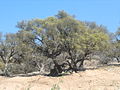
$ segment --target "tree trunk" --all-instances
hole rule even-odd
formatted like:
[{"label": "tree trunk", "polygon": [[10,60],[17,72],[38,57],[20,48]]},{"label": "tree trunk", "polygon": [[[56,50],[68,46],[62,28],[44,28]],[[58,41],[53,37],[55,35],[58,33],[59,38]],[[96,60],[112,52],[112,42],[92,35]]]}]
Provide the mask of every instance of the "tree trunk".
[{"label": "tree trunk", "polygon": [[40,72],[41,73],[39,74],[44,73],[44,64],[41,64],[41,68],[39,68]]},{"label": "tree trunk", "polygon": [[63,70],[62,69],[61,65],[59,65],[54,59],[53,64],[54,62],[54,68],[50,70],[50,74],[48,75],[53,76],[57,76],[61,73],[62,73]]},{"label": "tree trunk", "polygon": [[5,76],[9,76],[8,71],[8,63],[6,63],[5,66],[5,68],[3,72]]},{"label": "tree trunk", "polygon": [[83,65],[86,58],[88,54],[88,51],[87,54],[86,52],[81,60],[81,62],[79,66],[80,69],[83,68]]},{"label": "tree trunk", "polygon": [[73,62],[73,72],[74,70],[76,74],[78,70],[75,60]]},{"label": "tree trunk", "polygon": [[83,67],[84,61],[84,59],[82,59],[80,64],[79,68]]},{"label": "tree trunk", "polygon": [[120,61],[118,57],[116,57],[116,58],[119,64]]}]

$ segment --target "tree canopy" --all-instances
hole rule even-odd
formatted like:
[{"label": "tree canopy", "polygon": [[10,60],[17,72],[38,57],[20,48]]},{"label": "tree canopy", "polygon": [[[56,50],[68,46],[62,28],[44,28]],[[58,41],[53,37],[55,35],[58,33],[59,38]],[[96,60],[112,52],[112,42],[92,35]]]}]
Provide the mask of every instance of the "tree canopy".
[{"label": "tree canopy", "polygon": [[[103,53],[105,54],[106,52],[110,53],[106,54],[106,58],[108,56],[112,56],[113,54],[110,54],[111,51],[113,52],[114,51],[115,56],[119,57],[120,55],[118,55],[119,50],[116,48],[120,48],[119,45],[120,36],[119,29],[116,35],[116,40],[111,41],[111,38],[109,33],[106,28],[102,25],[98,25],[94,22],[85,22],[78,20],[64,11],[59,11],[57,15],[45,18],[46,19],[34,19],[26,21],[25,20],[18,23],[17,26],[20,30],[15,34],[10,34],[6,35],[5,40],[0,39],[1,43],[0,44],[0,53],[1,59],[6,65],[6,62],[5,62],[8,56],[8,60],[12,62],[11,59],[12,57],[14,62],[18,62],[18,60],[21,65],[25,62],[28,63],[28,62],[32,62],[32,66],[40,68],[53,66],[53,68],[49,68],[50,72],[50,75],[58,75],[64,71],[74,71],[76,72],[82,69],[85,61],[90,59],[90,55],[96,55],[99,53]],[[114,48],[109,49],[112,45],[112,48],[114,44]]]}]

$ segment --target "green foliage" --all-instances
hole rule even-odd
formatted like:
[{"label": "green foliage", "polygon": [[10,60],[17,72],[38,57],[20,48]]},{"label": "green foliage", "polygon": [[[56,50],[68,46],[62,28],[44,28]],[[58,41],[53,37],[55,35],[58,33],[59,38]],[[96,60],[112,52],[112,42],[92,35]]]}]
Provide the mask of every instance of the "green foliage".
[{"label": "green foliage", "polygon": [[[22,36],[23,40],[27,45],[28,46],[30,46],[39,53],[40,53],[47,57],[52,59],[56,67],[59,67],[59,65],[56,59],[56,58],[64,52],[68,53],[68,57],[70,57],[71,63],[68,64],[75,64],[73,65],[76,69],[77,68],[76,64],[81,61],[82,64],[88,55],[97,51],[102,51],[108,48],[109,46],[109,35],[106,33],[104,28],[95,24],[96,23],[87,23],[87,24],[78,20],[77,20],[65,12],[64,11],[60,11],[56,16],[57,17],[49,17],[45,19],[35,19],[28,21],[23,21],[18,24],[18,27],[22,30],[17,34],[21,34],[19,35]],[[62,62],[63,62],[66,60],[64,59]],[[72,65],[71,68],[73,68]],[[60,71],[56,69],[58,71],[58,72]],[[81,64],[80,65],[81,67]]]},{"label": "green foliage", "polygon": [[[83,64],[84,60],[88,59],[89,55],[94,54],[97,52],[103,53],[101,52],[109,53],[109,55],[111,51],[107,52],[105,51],[109,50],[109,47],[113,47],[116,48],[114,54],[118,55],[119,49],[117,52],[117,48],[118,48],[120,44],[117,42],[111,44],[110,36],[105,27],[101,25],[100,26],[95,23],[91,22],[83,22],[76,19],[64,11],[59,11],[57,15],[52,17],[50,17],[43,19],[34,19],[26,21],[22,21],[17,24],[17,26],[20,30],[15,34],[8,34],[5,36],[5,40],[0,39],[0,57],[2,61],[5,65],[6,68],[9,63],[15,64],[14,70],[13,72],[17,70],[17,64],[20,69],[19,65],[23,65],[24,71],[29,72],[35,71],[37,66],[40,70],[40,65],[44,63],[44,67],[49,67],[53,65],[54,69],[50,71],[54,71],[58,74],[55,75],[57,75],[63,71],[64,65],[67,65],[67,69],[77,71]],[[119,33],[117,34],[118,36],[116,37],[119,37]],[[30,64],[32,63],[34,62],[34,65]],[[63,58],[60,57],[63,56]],[[56,84],[55,87],[57,87]]]}]

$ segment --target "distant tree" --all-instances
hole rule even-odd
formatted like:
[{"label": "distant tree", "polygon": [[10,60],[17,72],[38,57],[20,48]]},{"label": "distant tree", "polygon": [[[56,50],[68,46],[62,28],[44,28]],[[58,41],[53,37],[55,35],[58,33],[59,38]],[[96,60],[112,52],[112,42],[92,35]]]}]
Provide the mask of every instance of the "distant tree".
[{"label": "distant tree", "polygon": [[8,75],[8,67],[9,63],[15,62],[14,61],[14,56],[18,53],[17,48],[18,42],[15,34],[6,34],[4,38],[4,39],[1,40],[0,45],[0,57],[2,61],[5,65],[4,72],[5,75]]},{"label": "distant tree", "polygon": [[120,29],[119,27],[116,33],[116,38],[119,43],[120,41]]},{"label": "distant tree", "polygon": [[111,49],[110,57],[111,55],[112,59],[116,59],[119,63],[120,61],[120,52],[119,54],[120,50],[120,30],[119,28],[115,35],[115,40],[113,37],[113,41],[111,45],[112,45],[110,51]]},{"label": "distant tree", "polygon": [[106,65],[109,61],[118,60],[116,61],[120,62],[120,52],[119,54],[120,50],[120,31],[118,28],[118,31],[112,34],[110,34],[110,41],[108,50],[104,50],[103,55],[104,53],[103,57],[104,55],[104,59],[102,56],[102,61],[105,62]]}]

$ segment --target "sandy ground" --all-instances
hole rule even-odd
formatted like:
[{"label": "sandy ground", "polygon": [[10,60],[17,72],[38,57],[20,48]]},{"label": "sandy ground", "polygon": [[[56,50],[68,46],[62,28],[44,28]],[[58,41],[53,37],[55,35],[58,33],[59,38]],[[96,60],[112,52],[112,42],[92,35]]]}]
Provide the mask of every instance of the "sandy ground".
[{"label": "sandy ground", "polygon": [[[16,77],[10,78],[2,77],[1,75],[0,80],[0,90],[120,90],[120,67],[118,66],[106,66],[108,67],[104,67],[97,69],[90,70],[92,69],[90,69],[82,72],[76,73],[72,73],[74,74],[58,77],[50,77],[38,75],[37,76],[25,77]],[[55,88],[57,89],[52,89]]]}]

